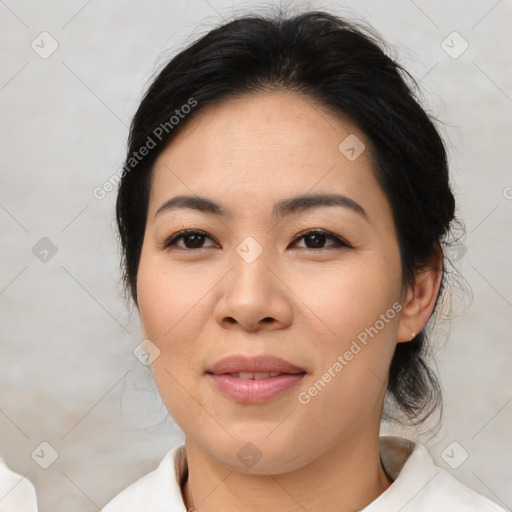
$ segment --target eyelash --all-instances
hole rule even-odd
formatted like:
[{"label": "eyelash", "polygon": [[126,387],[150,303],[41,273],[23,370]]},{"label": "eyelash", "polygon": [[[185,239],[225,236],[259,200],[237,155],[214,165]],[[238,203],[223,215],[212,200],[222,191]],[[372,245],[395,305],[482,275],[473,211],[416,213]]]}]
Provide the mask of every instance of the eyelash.
[{"label": "eyelash", "polygon": [[[295,243],[304,238],[310,235],[323,235],[327,238],[335,242],[334,248],[353,248],[350,244],[341,238],[327,231],[318,229],[311,229],[299,234],[291,243]],[[168,251],[177,241],[188,235],[196,235],[205,236],[211,239],[204,231],[189,229],[176,233],[164,241],[161,248]],[[330,247],[317,249],[311,248],[302,248],[307,250],[316,252],[329,249],[334,247]],[[184,248],[178,248],[181,250],[190,251],[194,251],[206,248],[205,247],[201,247],[196,249]]]}]

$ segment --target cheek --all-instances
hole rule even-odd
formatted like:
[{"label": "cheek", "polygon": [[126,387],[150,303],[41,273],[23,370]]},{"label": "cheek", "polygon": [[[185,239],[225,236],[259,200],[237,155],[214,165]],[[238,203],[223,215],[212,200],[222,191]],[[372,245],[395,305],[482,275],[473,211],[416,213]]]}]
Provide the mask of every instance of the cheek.
[{"label": "cheek", "polygon": [[[294,293],[302,299],[304,307],[303,315],[315,322],[326,338],[338,339],[342,342],[355,338],[358,334],[371,326],[399,300],[401,288],[400,283],[401,276],[399,264],[393,259],[384,262],[377,256],[369,255],[368,257],[355,259],[331,269],[318,268],[319,271],[297,272],[292,278]],[[391,312],[393,319],[385,325],[396,324],[398,316]]]},{"label": "cheek", "polygon": [[[316,415],[321,411],[334,421],[339,422],[345,417],[363,416],[376,407],[384,392],[390,363],[394,351],[400,310],[401,272],[398,257],[383,260],[382,255],[369,255],[361,259],[326,273],[320,273],[295,280],[297,285],[294,289],[299,297],[306,297],[304,313],[310,319],[311,337],[317,340],[314,349],[319,360],[315,379],[321,379],[318,385],[310,381],[320,392],[311,401],[315,403],[309,410]],[[332,408],[324,406],[329,403],[336,405]]]},{"label": "cheek", "polygon": [[[143,252],[139,266],[137,285],[139,312],[145,336],[151,340],[159,349],[159,354],[152,364],[151,369],[162,399],[172,417],[181,425],[181,419],[188,417],[190,405],[190,396],[187,391],[199,368],[196,342],[199,338],[206,313],[204,309],[206,302],[200,301],[207,291],[205,283],[199,278],[197,272],[171,271],[163,255],[147,254]],[[195,415],[200,415],[202,410],[195,410]]]},{"label": "cheek", "polygon": [[146,254],[142,252],[137,281],[138,302],[140,317],[145,333],[162,351],[168,348],[168,339],[179,340],[177,333],[186,334],[186,338],[192,338],[196,327],[200,326],[201,299],[206,295],[213,282],[209,285],[203,274],[190,268],[176,268],[172,269],[166,260],[165,254]]}]

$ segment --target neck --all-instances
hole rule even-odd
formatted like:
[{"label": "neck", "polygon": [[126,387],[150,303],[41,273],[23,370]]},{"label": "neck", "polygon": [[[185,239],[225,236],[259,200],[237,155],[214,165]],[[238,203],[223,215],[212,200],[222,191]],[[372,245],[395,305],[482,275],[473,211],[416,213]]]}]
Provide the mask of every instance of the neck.
[{"label": "neck", "polygon": [[285,512],[304,512],[304,510],[322,510],[326,512],[347,512],[362,509],[372,502],[390,486],[391,482],[382,467],[379,454],[379,432],[371,437],[357,436],[344,440],[326,451],[309,464],[290,472],[277,475],[266,475],[243,473],[231,470],[212,458],[187,437],[185,441],[188,465],[188,478],[182,489],[183,498],[187,510],[206,512],[221,510],[228,512],[262,512],[270,510],[281,510]]}]

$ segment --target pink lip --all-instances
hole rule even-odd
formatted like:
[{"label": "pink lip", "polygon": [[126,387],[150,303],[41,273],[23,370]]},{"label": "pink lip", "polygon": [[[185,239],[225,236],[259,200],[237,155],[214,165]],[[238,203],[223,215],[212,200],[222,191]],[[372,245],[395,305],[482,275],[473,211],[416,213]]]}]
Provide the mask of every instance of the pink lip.
[{"label": "pink lip", "polygon": [[226,357],[216,362],[207,372],[217,375],[244,372],[275,372],[293,374],[305,372],[305,369],[297,366],[279,357],[265,354],[251,357],[240,355],[235,355]]},{"label": "pink lip", "polygon": [[[252,357],[248,357],[240,355],[225,357],[214,364],[210,370],[206,372],[218,389],[231,398],[238,402],[255,404],[265,402],[296,386],[306,374],[305,370],[281,358],[269,355],[263,355]],[[262,379],[242,379],[235,375],[241,372],[266,372],[281,373],[281,375]]]}]

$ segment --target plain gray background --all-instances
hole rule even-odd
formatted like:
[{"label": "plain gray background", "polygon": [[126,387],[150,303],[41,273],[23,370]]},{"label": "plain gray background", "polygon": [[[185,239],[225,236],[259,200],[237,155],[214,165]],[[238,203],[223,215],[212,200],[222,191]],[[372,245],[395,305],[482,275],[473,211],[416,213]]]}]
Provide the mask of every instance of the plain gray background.
[{"label": "plain gray background", "polygon": [[[169,419],[156,393],[149,371],[132,354],[142,339],[137,314],[125,306],[121,297],[114,225],[115,190],[99,201],[91,193],[122,166],[129,123],[148,81],[170,55],[223,20],[254,6],[224,0],[154,1],[49,0],[44,2],[0,0],[0,33],[2,64],[0,71],[1,149],[0,224],[1,228],[0,309],[0,452],[10,467],[36,484],[41,512],[97,511],[122,488],[153,468],[169,449],[183,440],[181,430]],[[395,49],[399,59],[420,83],[427,108],[443,122],[460,210],[468,235],[452,256],[474,294],[472,302],[456,293],[452,315],[460,315],[440,329],[438,363],[445,399],[445,414],[441,431],[429,436],[395,427],[382,429],[426,443],[438,464],[469,486],[509,509],[512,505],[511,431],[512,409],[511,362],[511,259],[512,177],[510,173],[512,108],[511,39],[512,1],[373,0],[356,2],[288,2],[298,9],[325,8],[335,13],[356,15],[369,21]],[[46,470],[36,463],[38,452],[50,463],[53,449],[58,457]]]}]

